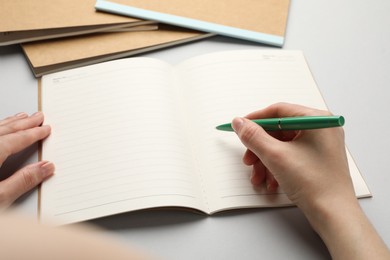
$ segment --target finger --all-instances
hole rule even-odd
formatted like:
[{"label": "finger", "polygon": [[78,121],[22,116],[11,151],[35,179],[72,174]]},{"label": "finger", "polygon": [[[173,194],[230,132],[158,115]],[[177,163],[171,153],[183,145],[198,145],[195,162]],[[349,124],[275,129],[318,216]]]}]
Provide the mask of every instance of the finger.
[{"label": "finger", "polygon": [[298,130],[284,130],[280,131],[268,131],[268,134],[281,141],[285,141],[284,142],[293,140],[298,135],[300,131]]},{"label": "finger", "polygon": [[275,178],[274,177],[272,173],[267,170],[265,178],[266,180],[266,186],[268,191],[271,192],[275,192],[277,189],[279,185]]},{"label": "finger", "polygon": [[245,118],[235,118],[232,122],[232,126],[242,143],[250,150],[257,155],[258,158],[261,159],[261,156],[269,151],[278,145],[279,145],[279,141],[271,136],[262,128],[253,122]]},{"label": "finger", "polygon": [[38,141],[43,139],[49,135],[51,130],[50,126],[43,126],[39,127],[35,127],[27,130],[20,131],[0,137],[0,163],[4,161],[7,157],[20,151],[26,148],[32,144]]},{"label": "finger", "polygon": [[327,115],[331,114],[327,111],[315,109],[307,107],[301,105],[286,103],[276,103],[264,109],[253,112],[244,117],[250,119],[273,118],[284,117],[303,116],[316,115]]},{"label": "finger", "polygon": [[9,122],[0,126],[0,136],[12,133],[14,133],[21,130],[25,130],[31,128],[36,127],[42,124],[44,117],[42,112],[38,112],[29,117],[17,117],[13,120],[10,118],[5,120],[7,121],[5,122]]},{"label": "finger", "polygon": [[2,120],[0,120],[0,126],[3,125],[7,124],[15,120],[28,117],[28,115],[26,113],[22,112],[23,113],[19,113],[13,116],[8,117]]},{"label": "finger", "polygon": [[44,180],[48,178],[54,174],[55,167],[53,163],[45,161],[42,161],[37,163],[29,165],[19,170],[11,176],[5,180],[0,183],[0,190],[2,191],[0,197],[0,203],[1,207],[7,207],[11,204],[18,198],[22,195],[38,185]]},{"label": "finger", "polygon": [[258,160],[259,162],[259,159],[256,154],[254,154],[251,150],[247,149],[243,157],[243,160],[244,164],[245,164],[249,166],[255,164]]},{"label": "finger", "polygon": [[257,186],[259,186],[264,183],[266,176],[266,169],[262,162],[260,161],[259,161],[253,165],[253,169],[251,177],[251,181],[252,185]]},{"label": "finger", "polygon": [[273,137],[279,140],[284,141],[290,141],[295,138],[295,137],[299,131],[293,130],[286,130],[284,131],[267,131],[268,134]]}]

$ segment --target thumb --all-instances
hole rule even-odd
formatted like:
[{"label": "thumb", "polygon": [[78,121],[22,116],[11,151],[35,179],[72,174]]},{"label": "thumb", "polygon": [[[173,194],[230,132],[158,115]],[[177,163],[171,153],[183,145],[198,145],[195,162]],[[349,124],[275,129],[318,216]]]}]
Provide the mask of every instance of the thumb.
[{"label": "thumb", "polygon": [[255,123],[248,119],[238,117],[233,119],[232,126],[234,130],[243,144],[250,150],[258,156],[262,155],[268,150],[273,147],[277,141],[271,136],[261,127]]},{"label": "thumb", "polygon": [[18,198],[22,195],[35,187],[39,184],[44,180],[48,178],[54,174],[54,164],[46,161],[42,161],[37,163],[26,166],[18,171],[8,178],[0,183],[0,190],[2,191],[0,195],[0,207],[7,207],[11,204]]}]

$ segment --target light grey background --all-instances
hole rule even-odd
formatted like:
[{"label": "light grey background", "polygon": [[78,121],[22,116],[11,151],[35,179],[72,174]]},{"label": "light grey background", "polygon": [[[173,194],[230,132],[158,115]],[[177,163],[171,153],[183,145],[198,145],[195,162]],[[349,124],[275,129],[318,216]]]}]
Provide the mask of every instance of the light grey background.
[{"label": "light grey background", "polygon": [[[285,43],[283,49],[298,49],[303,50],[313,74],[330,110],[335,113],[344,115],[346,119],[345,131],[347,144],[373,194],[373,198],[359,200],[362,206],[387,244],[390,245],[390,211],[389,207],[390,191],[388,187],[390,176],[389,164],[390,130],[389,116],[390,108],[390,0],[337,0],[297,1],[291,0],[291,4]],[[305,219],[298,209],[293,207],[278,209],[258,209],[231,212],[216,216],[208,217],[187,212],[166,210],[137,212],[91,221],[101,227],[109,234],[129,245],[137,246],[165,259],[330,259],[329,254],[318,236],[313,232]],[[20,48],[16,46],[0,47],[0,118],[20,112],[34,113],[37,109],[37,81],[33,76]],[[271,47],[220,37],[151,53],[143,56],[156,57],[172,63],[200,54],[216,51],[234,49],[267,48]],[[10,174],[22,164],[37,161],[36,145],[26,151],[13,157],[3,166],[2,174]],[[17,209],[29,214],[36,215],[37,192],[33,191],[18,201]]]}]

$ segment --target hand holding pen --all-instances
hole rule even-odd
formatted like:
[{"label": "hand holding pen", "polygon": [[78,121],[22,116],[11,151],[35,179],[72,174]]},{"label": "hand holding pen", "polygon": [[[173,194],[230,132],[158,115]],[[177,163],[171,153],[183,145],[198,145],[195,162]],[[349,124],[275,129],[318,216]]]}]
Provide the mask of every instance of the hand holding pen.
[{"label": "hand holding pen", "polygon": [[[242,160],[245,164],[253,167],[253,172],[251,180],[254,185],[260,185],[265,183],[269,191],[275,191],[279,185],[293,203],[299,207],[326,244],[333,258],[338,259],[351,259],[357,256],[361,259],[390,259],[389,251],[365,215],[356,199],[353,185],[350,175],[344,140],[344,130],[340,127],[318,128],[312,131],[284,131],[281,121],[276,123],[276,131],[268,131],[251,120],[261,118],[291,118],[302,117],[333,116],[328,112],[291,104],[280,103],[252,113],[243,118],[235,118],[232,122],[232,127],[244,145],[248,148]],[[340,124],[345,123],[340,117]]]},{"label": "hand holding pen", "polygon": [[[312,170],[318,168],[326,172],[331,171],[336,173],[343,172],[345,179],[342,183],[350,181],[348,165],[346,157],[343,130],[340,126],[344,125],[344,118],[339,116],[333,116],[329,112],[285,103],[280,103],[252,113],[243,118],[235,118],[231,124],[222,125],[217,128],[229,131],[233,128],[240,139],[248,149],[244,156],[244,163],[253,166],[253,172],[251,180],[254,185],[266,184],[268,190],[275,191],[280,184],[289,197],[295,202],[299,204],[301,198],[297,198],[296,190],[304,190],[301,185],[315,186],[328,181],[333,183],[334,179],[329,173],[323,173]],[[303,194],[303,199],[312,198],[314,194],[307,195]],[[308,180],[316,180],[316,183],[303,183]],[[318,129],[315,131],[298,131],[304,129]],[[334,160],[334,165],[328,162]],[[320,191],[320,187],[314,190]],[[335,177],[340,178],[341,174]]]}]

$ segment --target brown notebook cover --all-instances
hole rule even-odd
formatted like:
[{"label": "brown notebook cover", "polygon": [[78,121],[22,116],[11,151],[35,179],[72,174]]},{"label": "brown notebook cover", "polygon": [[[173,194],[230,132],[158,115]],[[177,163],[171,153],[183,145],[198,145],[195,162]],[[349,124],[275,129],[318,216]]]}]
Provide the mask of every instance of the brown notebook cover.
[{"label": "brown notebook cover", "polygon": [[36,77],[49,73],[82,66],[113,59],[120,58],[175,45],[197,40],[212,36],[214,35],[176,27],[160,25],[158,30],[149,31],[129,32],[105,33],[92,34],[87,36],[81,36],[35,42],[21,44]]},{"label": "brown notebook cover", "polygon": [[219,34],[278,46],[283,45],[287,22],[290,0],[186,0],[150,0],[146,1],[142,0],[98,0],[95,6],[97,10],[140,18],[148,20],[152,19],[160,22]]},{"label": "brown notebook cover", "polygon": [[113,28],[127,27],[133,25],[149,24],[155,22],[141,20],[133,18],[114,15],[94,11],[95,0],[32,0],[0,0],[0,46],[36,40],[82,34],[106,30]]}]

